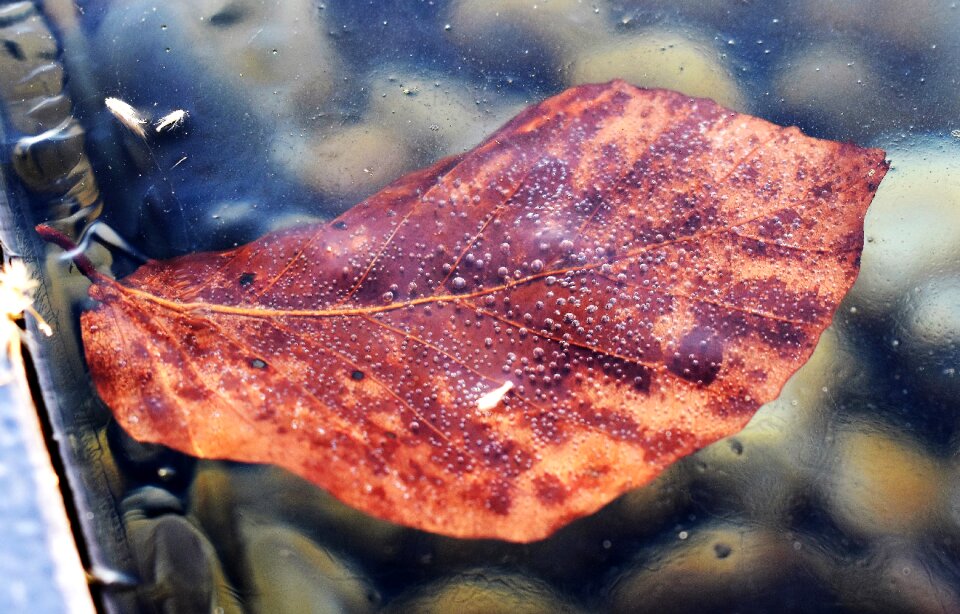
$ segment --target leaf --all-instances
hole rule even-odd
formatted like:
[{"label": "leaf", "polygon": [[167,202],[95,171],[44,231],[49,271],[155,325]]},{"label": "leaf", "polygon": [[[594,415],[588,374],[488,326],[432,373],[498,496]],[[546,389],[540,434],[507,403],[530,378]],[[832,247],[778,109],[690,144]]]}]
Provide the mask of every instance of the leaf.
[{"label": "leaf", "polygon": [[886,169],[883,151],[817,139],[674,92],[638,89],[618,81],[574,88],[526,110],[476,149],[405,177],[331,222],[273,233],[238,249],[147,263],[121,283],[96,275],[91,294],[100,304],[81,317],[87,360],[99,393],[129,434],[201,457],[276,464],[311,480],[347,503],[380,518],[451,536],[533,541],[648,482],[677,459],[742,428],[761,404],[776,397],[787,378],[806,360],[858,270],[864,213]]}]

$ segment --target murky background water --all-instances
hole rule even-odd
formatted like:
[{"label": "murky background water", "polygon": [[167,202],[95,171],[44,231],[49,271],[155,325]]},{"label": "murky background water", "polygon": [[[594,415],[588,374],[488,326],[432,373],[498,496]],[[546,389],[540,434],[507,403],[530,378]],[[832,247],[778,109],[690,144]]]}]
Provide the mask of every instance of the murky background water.
[{"label": "murky background water", "polygon": [[[544,0],[425,1],[49,1],[0,3],[0,85],[8,154],[4,171],[22,180],[11,185],[22,252],[47,262],[43,307],[62,334],[36,351],[53,423],[62,433],[92,565],[108,609],[189,612],[587,612],[700,611],[960,612],[960,375],[960,17],[957,2],[803,0],[795,2]],[[399,176],[451,153],[468,150],[519,110],[575,84],[616,78],[643,86],[673,88],[824,137],[886,148],[892,167],[867,215],[861,275],[813,357],[744,431],[678,463],[656,481],[537,544],[453,540],[395,526],[352,511],[321,491],[274,468],[202,461],[134,442],[118,429],[86,383],[74,326],[86,284],[28,234],[32,223],[50,217],[75,234],[99,218],[151,258],[228,247],[281,227],[330,218]],[[178,108],[189,112],[182,126],[141,140],[117,123],[102,105],[106,96],[121,98],[157,119]],[[129,273],[135,263],[96,244],[90,250],[99,265]],[[72,116],[75,121],[53,135],[44,130]]]}]

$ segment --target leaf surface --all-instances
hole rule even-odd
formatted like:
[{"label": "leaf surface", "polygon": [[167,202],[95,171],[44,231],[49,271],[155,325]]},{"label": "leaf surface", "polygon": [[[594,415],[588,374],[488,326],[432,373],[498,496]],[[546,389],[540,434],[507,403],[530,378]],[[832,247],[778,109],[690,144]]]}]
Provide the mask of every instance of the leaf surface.
[{"label": "leaf surface", "polygon": [[316,483],[351,505],[384,519],[453,536],[532,542],[654,478],[671,462],[742,428],[761,404],[776,397],[787,378],[806,360],[858,270],[864,214],[887,167],[882,151],[811,138],[697,98],[616,83],[576,87],[526,110],[473,151],[406,176],[329,223],[276,232],[238,249],[149,262],[120,283],[100,278],[90,291],[99,306],[81,316],[87,360],[98,391],[125,429],[139,440],[160,443],[197,456],[277,464]]}]

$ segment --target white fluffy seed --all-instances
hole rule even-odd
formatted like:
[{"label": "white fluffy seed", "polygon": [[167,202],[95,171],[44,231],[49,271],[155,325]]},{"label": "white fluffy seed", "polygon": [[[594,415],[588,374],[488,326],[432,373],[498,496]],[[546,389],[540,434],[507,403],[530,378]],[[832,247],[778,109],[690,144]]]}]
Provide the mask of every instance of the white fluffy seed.
[{"label": "white fluffy seed", "polygon": [[182,109],[178,109],[169,113],[158,120],[154,125],[155,128],[158,133],[164,130],[170,131],[182,125],[184,121],[189,115],[187,111]]},{"label": "white fluffy seed", "polygon": [[112,97],[107,97],[104,102],[107,108],[122,124],[141,138],[145,138],[146,135],[143,127],[147,122],[134,107],[122,100]]}]

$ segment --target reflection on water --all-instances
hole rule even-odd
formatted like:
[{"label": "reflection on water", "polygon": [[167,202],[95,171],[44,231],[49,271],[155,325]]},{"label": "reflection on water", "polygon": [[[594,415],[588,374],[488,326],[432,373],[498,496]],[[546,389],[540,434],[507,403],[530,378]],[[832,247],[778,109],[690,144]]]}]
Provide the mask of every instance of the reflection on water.
[{"label": "reflection on water", "polygon": [[[140,580],[135,591],[105,590],[116,608],[161,604],[170,611],[509,612],[608,611],[960,611],[960,480],[956,420],[960,381],[960,141],[949,134],[956,127],[960,8],[947,1],[903,3],[810,0],[768,3],[542,0],[395,2],[212,0],[87,2],[47,2],[39,14],[29,2],[0,3],[0,33],[4,38],[0,82],[8,150],[24,152],[14,168],[31,221],[71,219],[80,233],[104,203],[100,219],[151,257],[235,246],[275,228],[328,219],[392,180],[447,154],[468,150],[521,108],[574,84],[623,77],[634,84],[679,89],[820,136],[886,148],[893,165],[867,217],[861,276],[811,360],[743,432],[678,463],[656,481],[542,542],[527,546],[450,539],[398,527],[354,512],[319,490],[274,468],[203,462],[131,440],[114,426],[76,373],[79,350],[68,342],[83,284],[61,264],[49,263],[46,300],[65,334],[49,354],[50,404],[72,410],[62,426],[73,439],[91,515],[84,520],[104,564]],[[180,126],[140,137],[119,125],[102,104],[108,95],[127,101],[153,122],[180,108],[189,112]],[[119,256],[114,272],[127,273],[136,263]],[[100,247],[99,265],[111,266],[109,252]]]}]

